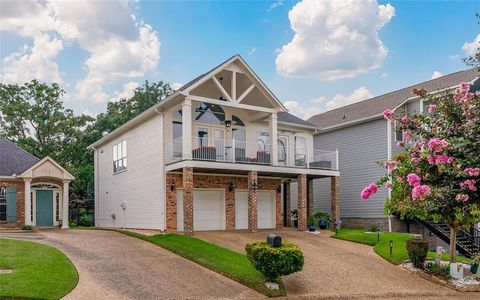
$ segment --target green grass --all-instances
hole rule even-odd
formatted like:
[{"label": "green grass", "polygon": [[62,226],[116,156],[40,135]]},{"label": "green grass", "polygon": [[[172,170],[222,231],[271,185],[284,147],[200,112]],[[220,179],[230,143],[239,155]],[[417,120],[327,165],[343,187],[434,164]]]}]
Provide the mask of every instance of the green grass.
[{"label": "green grass", "polygon": [[266,280],[262,274],[254,268],[245,255],[190,236],[174,234],[164,234],[152,236],[147,236],[126,230],[113,230],[118,232],[150,242],[163,248],[197,263],[234,280],[263,294],[271,297],[282,296],[286,295],[283,285],[280,283],[280,289],[276,291],[268,289],[265,285]]},{"label": "green grass", "polygon": [[[333,235],[331,236],[334,238],[350,241],[373,246],[376,253],[388,261],[397,265],[409,259],[408,253],[406,249],[406,241],[413,236],[407,233],[385,232],[380,233],[380,241],[378,242],[377,234],[365,233],[366,229],[350,228],[340,228],[337,236]],[[470,259],[460,256],[458,256],[456,261],[469,263]],[[427,257],[433,259],[436,254],[430,250]],[[392,255],[390,255],[390,241],[393,241]],[[445,253],[441,259],[448,260],[449,256]]]},{"label": "green grass", "polygon": [[0,269],[12,269],[13,273],[0,275],[0,298],[41,299],[59,299],[71,291],[76,285],[78,281],[78,274],[73,264],[62,252],[55,248],[34,242],[4,239],[0,239]]}]

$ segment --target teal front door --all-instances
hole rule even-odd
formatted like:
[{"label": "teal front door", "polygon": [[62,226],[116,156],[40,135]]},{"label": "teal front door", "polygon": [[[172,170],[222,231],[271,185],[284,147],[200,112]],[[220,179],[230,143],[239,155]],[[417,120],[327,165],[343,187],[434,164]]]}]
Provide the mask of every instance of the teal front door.
[{"label": "teal front door", "polygon": [[45,190],[36,190],[36,226],[53,226],[53,191]]}]

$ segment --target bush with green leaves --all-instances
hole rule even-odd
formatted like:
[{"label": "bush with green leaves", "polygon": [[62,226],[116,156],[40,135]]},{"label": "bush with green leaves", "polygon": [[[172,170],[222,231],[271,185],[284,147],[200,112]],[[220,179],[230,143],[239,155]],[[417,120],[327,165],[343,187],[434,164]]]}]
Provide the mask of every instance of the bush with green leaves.
[{"label": "bush with green leaves", "polygon": [[262,241],[258,241],[247,244],[245,248],[249,260],[257,270],[261,272],[266,278],[268,280],[272,282],[279,282],[281,276],[287,275],[296,272],[303,270],[304,261],[304,257],[303,253],[297,245],[287,242],[282,242],[282,246],[276,248],[271,246],[266,242]]},{"label": "bush with green leaves", "polygon": [[317,218],[316,220],[315,215],[312,214],[308,216],[308,221],[307,219],[308,226],[315,226]]},{"label": "bush with green leaves", "polygon": [[22,228],[22,230],[24,230],[28,231],[33,229],[34,228],[30,225],[23,225]]},{"label": "bush with green leaves", "polygon": [[367,227],[367,231],[372,232],[378,232],[382,229],[381,228],[379,224],[372,224]]},{"label": "bush with green leaves", "polygon": [[413,238],[409,240],[408,240],[406,245],[407,251],[411,261],[414,266],[414,267],[422,269],[424,268],[424,264],[428,253],[428,243],[422,239],[418,238]]}]

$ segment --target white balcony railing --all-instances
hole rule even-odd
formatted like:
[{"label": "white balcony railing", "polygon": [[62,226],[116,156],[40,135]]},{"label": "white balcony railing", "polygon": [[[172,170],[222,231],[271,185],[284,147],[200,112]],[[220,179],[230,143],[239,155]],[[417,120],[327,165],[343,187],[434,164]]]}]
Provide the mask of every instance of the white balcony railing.
[{"label": "white balcony railing", "polygon": [[[264,144],[222,139],[202,138],[197,137],[192,139],[191,159],[196,160],[249,164],[272,165],[271,148],[271,144]],[[293,167],[338,170],[338,152],[312,149],[295,149],[292,147],[282,147],[279,145],[277,149],[278,154],[277,165],[285,167]],[[182,137],[165,144],[165,155],[167,164],[183,159],[183,152]]]}]

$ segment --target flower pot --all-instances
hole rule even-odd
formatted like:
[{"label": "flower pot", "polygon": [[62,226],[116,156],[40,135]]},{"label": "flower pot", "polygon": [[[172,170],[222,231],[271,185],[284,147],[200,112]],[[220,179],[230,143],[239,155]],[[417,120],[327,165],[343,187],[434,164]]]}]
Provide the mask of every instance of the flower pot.
[{"label": "flower pot", "polygon": [[470,268],[470,272],[474,274],[476,274],[478,271],[478,266],[480,265],[476,264],[472,264]]},{"label": "flower pot", "polygon": [[298,221],[296,218],[294,221],[293,219],[294,227],[298,228]]},{"label": "flower pot", "polygon": [[319,223],[319,228],[323,230],[327,229],[328,225],[328,221],[324,220],[320,220]]},{"label": "flower pot", "polygon": [[316,230],[316,226],[314,225],[310,225],[309,224],[308,229],[310,232],[315,232]]}]

